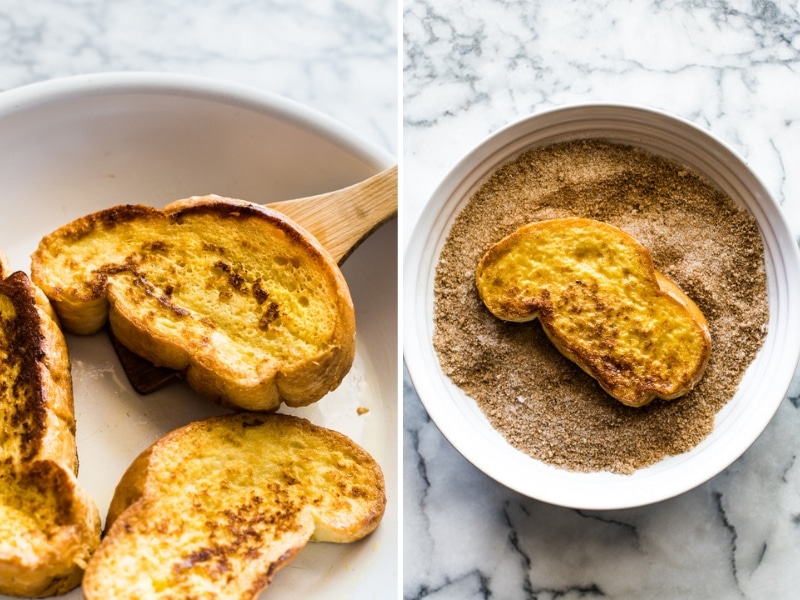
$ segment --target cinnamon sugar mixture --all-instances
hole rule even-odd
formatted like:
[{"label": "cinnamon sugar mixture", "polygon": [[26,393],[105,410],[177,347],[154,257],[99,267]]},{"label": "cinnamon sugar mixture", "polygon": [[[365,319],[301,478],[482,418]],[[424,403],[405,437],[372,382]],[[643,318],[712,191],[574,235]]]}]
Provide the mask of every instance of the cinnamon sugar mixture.
[{"label": "cinnamon sugar mixture", "polygon": [[[442,251],[435,278],[435,345],[444,373],[476,401],[494,427],[515,447],[535,458],[568,470],[628,473],[693,448],[712,431],[715,415],[733,395],[744,373],[765,339],[768,313],[764,251],[757,225],[751,215],[693,171],[637,148],[591,140],[559,144],[529,151],[496,171],[459,214]],[[482,255],[495,243],[528,222],[571,216],[591,218],[621,227],[651,251],[657,269],[677,283],[698,305],[710,325],[713,352],[701,382],[687,395],[672,401],[655,400],[643,408],[629,408],[605,393],[595,381],[557,351],[544,334],[538,321],[520,324],[500,321],[483,306],[475,286],[475,269]]]}]

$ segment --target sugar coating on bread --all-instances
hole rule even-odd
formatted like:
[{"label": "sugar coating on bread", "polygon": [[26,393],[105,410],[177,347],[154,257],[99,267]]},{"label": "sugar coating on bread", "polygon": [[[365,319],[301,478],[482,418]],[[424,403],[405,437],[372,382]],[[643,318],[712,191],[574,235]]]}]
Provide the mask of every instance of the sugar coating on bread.
[{"label": "sugar coating on bread", "polygon": [[7,275],[5,260],[0,260],[0,582],[0,594],[36,597],[63,594],[79,585],[85,567],[100,538],[100,520],[96,505],[77,481],[77,454],[70,365],[66,344],[46,298],[21,271]]},{"label": "sugar coating on bread", "polygon": [[337,387],[351,367],[355,352],[355,315],[348,288],[337,265],[313,237],[296,224],[263,206],[215,196],[205,196],[176,201],[161,210],[139,205],[117,206],[73,221],[44,238],[32,258],[32,277],[51,299],[66,330],[83,334],[95,332],[108,320],[117,339],[129,349],[157,365],[185,371],[188,383],[202,394],[231,405],[254,410],[275,410],[282,401],[293,406],[309,405]]},{"label": "sugar coating on bread", "polygon": [[688,392],[700,380],[709,360],[711,341],[707,323],[700,310],[676,284],[655,270],[648,250],[622,230],[606,223],[580,218],[565,218],[538,222],[525,225],[490,248],[482,258],[476,271],[477,290],[486,307],[496,316],[504,320],[521,322],[538,318],[547,336],[562,353],[575,362],[616,399],[631,406],[643,406],[655,398],[674,399]]},{"label": "sugar coating on bread", "polygon": [[383,475],[373,457],[347,437],[296,417],[279,414],[236,413],[196,422],[167,434],[136,459],[120,481],[110,505],[104,540],[88,567],[82,586],[86,599],[127,598],[254,598],[309,541],[350,542],[363,538],[378,526],[386,505]]}]

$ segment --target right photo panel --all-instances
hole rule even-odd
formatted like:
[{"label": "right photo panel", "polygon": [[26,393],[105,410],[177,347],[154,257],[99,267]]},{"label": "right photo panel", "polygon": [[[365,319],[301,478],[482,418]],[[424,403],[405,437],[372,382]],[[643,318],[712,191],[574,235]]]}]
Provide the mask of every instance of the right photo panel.
[{"label": "right photo panel", "polygon": [[500,1],[402,0],[402,74],[403,546],[403,600],[642,598],[693,599],[791,598],[800,584],[800,441],[800,251],[800,9],[791,2],[575,0]]}]

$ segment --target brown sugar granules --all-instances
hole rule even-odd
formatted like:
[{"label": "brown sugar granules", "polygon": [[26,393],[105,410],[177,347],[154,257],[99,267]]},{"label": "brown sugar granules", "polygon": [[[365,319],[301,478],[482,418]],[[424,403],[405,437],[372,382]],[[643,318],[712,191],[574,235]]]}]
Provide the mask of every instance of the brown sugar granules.
[{"label": "brown sugar granules", "polygon": [[[744,373],[763,343],[769,315],[762,241],[754,218],[694,171],[640,149],[598,140],[583,140],[533,149],[498,169],[474,195],[456,219],[443,247],[435,277],[434,346],[445,374],[476,401],[493,426],[513,445],[532,457],[568,470],[628,473],[693,448],[712,431],[715,415],[733,395]],[[677,283],[705,314],[712,336],[712,354],[702,381],[687,395],[672,401],[656,400],[642,408],[627,407],[606,394],[595,381],[557,351],[544,334],[538,322],[506,323],[494,317],[481,303],[475,285],[475,269],[482,255],[495,243],[528,222],[569,216],[592,218],[621,227],[650,250],[657,269]]]}]

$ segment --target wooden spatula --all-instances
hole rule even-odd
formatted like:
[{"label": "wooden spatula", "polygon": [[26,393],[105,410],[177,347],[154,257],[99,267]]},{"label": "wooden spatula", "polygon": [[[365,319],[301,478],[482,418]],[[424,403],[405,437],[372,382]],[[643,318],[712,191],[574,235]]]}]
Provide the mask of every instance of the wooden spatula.
[{"label": "wooden spatula", "polygon": [[[397,214],[398,169],[396,165],[363,181],[342,189],[310,197],[272,203],[266,206],[284,214],[301,225],[320,242],[340,265],[365,238],[382,224]],[[148,394],[154,392],[180,377],[180,372],[157,366],[131,352],[116,339],[109,329],[108,333],[123,368],[133,388],[140,394]]]}]

